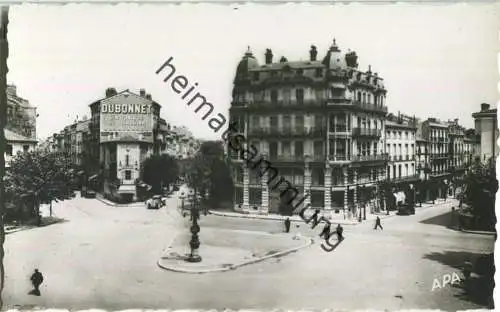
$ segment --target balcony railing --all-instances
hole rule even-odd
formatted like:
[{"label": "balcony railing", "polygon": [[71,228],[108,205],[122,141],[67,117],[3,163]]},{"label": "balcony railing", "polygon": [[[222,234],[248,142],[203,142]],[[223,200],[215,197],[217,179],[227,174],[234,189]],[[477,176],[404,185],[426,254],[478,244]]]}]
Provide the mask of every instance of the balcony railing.
[{"label": "balcony railing", "polygon": [[375,137],[380,137],[381,135],[381,130],[377,129],[359,128],[353,128],[353,135],[356,136]]},{"label": "balcony railing", "polygon": [[410,175],[393,178],[392,176],[389,180],[395,182],[399,182],[408,181],[412,180],[419,179],[419,174],[412,174],[414,175]]},{"label": "balcony railing", "polygon": [[304,156],[302,155],[296,155],[287,154],[283,155],[271,155],[269,156],[269,160],[276,161],[302,161],[304,160]]},{"label": "balcony railing", "polygon": [[276,108],[295,107],[320,107],[324,106],[324,100],[319,99],[315,100],[294,100],[296,101],[288,100],[281,100],[274,102],[269,100],[257,101],[251,101],[241,100],[233,101],[232,104],[233,107],[239,107],[260,108],[264,108],[262,109],[268,108],[272,109]]},{"label": "balcony railing", "polygon": [[350,132],[350,130],[346,127],[348,126],[338,126],[334,127],[331,127],[329,130],[329,132],[334,133],[343,133]]},{"label": "balcony railing", "polygon": [[386,154],[379,154],[377,155],[361,155],[353,156],[352,159],[354,161],[387,161],[388,159],[388,155]]},{"label": "balcony railing", "polygon": [[353,105],[366,110],[382,112],[388,113],[386,112],[388,111],[387,106],[382,106],[371,104],[365,103],[358,101],[355,100],[351,102]]}]

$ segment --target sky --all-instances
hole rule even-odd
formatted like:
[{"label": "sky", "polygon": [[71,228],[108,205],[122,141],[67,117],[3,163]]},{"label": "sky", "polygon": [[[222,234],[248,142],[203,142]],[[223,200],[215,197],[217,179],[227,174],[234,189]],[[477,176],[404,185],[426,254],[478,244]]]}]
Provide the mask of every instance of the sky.
[{"label": "sky", "polygon": [[161,116],[174,125],[188,127],[197,138],[218,140],[218,136],[171,88],[155,71],[171,56],[178,73],[187,77],[190,85],[198,82],[197,90],[215,106],[215,110],[228,115],[232,84],[237,66],[249,46],[260,64],[264,64],[264,50],[271,47],[276,61],[283,55],[290,60],[308,60],[310,44],[318,46],[318,58],[322,60],[334,37],[342,52],[357,51],[360,69],[367,69],[369,64],[384,80],[388,93],[386,102],[390,112],[402,112],[422,118],[435,117],[444,120],[459,118],[461,125],[473,127],[472,113],[479,110],[481,103],[486,102],[496,108],[499,92],[500,3],[466,4],[449,5],[409,4],[380,5],[356,4],[330,6],[306,4],[266,5],[249,4],[243,5],[194,4],[176,5],[138,5],[134,4],[102,5],[77,4],[60,6],[26,4],[11,7],[8,35],[9,45],[8,82],[16,85],[18,94],[38,108],[37,137],[43,139],[59,131],[79,117],[90,116],[89,104],[104,97],[105,89],[113,86],[119,91],[127,89],[138,93],[142,87],[162,106]]}]

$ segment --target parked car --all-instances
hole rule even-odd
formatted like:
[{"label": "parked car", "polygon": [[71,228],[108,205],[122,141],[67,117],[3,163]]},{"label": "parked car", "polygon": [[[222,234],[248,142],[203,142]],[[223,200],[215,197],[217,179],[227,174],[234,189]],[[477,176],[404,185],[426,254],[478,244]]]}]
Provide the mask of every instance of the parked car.
[{"label": "parked car", "polygon": [[91,190],[87,190],[84,195],[85,198],[96,198],[96,192]]},{"label": "parked car", "polygon": [[146,203],[147,209],[157,209],[161,208],[162,205],[163,207],[163,203],[161,195],[154,195],[154,196],[147,200]]},{"label": "parked car", "polygon": [[411,215],[415,214],[415,208],[408,204],[401,204],[398,206],[398,210],[397,214],[400,215]]}]

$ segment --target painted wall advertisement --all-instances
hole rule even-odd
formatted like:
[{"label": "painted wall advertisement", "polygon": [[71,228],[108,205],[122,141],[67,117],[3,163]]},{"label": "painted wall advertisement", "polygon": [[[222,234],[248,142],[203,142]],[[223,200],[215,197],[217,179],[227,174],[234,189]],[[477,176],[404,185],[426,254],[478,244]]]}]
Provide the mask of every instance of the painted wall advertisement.
[{"label": "painted wall advertisement", "polygon": [[130,104],[116,103],[116,101],[108,102],[103,101],[101,104],[100,125],[100,130],[101,142],[109,142],[127,140],[134,140],[152,143],[153,141],[153,116],[151,103],[137,103]]}]

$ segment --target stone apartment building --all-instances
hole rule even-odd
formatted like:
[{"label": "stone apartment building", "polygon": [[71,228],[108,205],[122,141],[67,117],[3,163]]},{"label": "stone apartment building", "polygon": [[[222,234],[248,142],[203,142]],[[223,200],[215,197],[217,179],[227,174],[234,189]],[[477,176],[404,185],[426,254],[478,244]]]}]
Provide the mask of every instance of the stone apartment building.
[{"label": "stone apartment building", "polygon": [[497,109],[491,109],[489,104],[483,103],[480,111],[473,114],[472,115],[475,121],[475,128],[477,132],[480,136],[480,157],[482,161],[484,161],[493,157],[497,158],[499,153],[498,142],[499,133],[497,117]]},{"label": "stone apartment building", "polygon": [[454,119],[453,121],[448,121],[449,149],[448,147],[449,155],[449,162],[448,166],[452,180],[455,180],[463,178],[466,169],[465,164],[466,157],[465,154],[465,128],[459,124],[458,119]]},{"label": "stone apartment building", "polygon": [[[250,50],[245,54],[237,67],[233,90],[233,99],[230,110],[230,121],[237,123],[238,131],[244,135],[249,143],[256,147],[260,154],[277,168],[280,174],[301,192],[305,197],[303,204],[322,209],[328,212],[357,214],[357,207],[373,198],[378,181],[385,179],[387,159],[384,144],[386,106],[385,101],[386,92],[382,78],[370,68],[363,70],[358,67],[358,58],[355,52],[342,53],[334,40],[322,59],[318,59],[318,52],[316,46],[311,46],[308,61],[289,61],[283,56],[277,62],[273,61],[273,53],[269,48],[265,54],[265,63],[261,65]],[[257,170],[252,171],[244,165],[240,155],[229,150],[234,169],[233,176],[235,183],[235,208],[240,211],[260,213],[276,212],[280,211],[280,188],[268,182],[267,176],[260,177]]]},{"label": "stone apartment building", "polygon": [[37,119],[36,107],[32,106],[29,101],[23,98],[18,95],[16,86],[12,85],[7,85],[6,93],[7,97],[7,113],[6,124],[4,132],[6,141],[6,144],[4,152],[6,169],[8,168],[10,162],[15,155],[20,152],[25,152],[32,151],[36,148],[38,141],[36,137],[36,117]]},{"label": "stone apartment building", "polygon": [[389,161],[387,167],[387,180],[397,184],[407,184],[419,180],[419,177],[416,164],[416,157],[417,145],[416,138],[417,126],[415,118],[400,114],[396,115],[388,114],[385,124],[385,132],[386,152],[389,156]]}]

